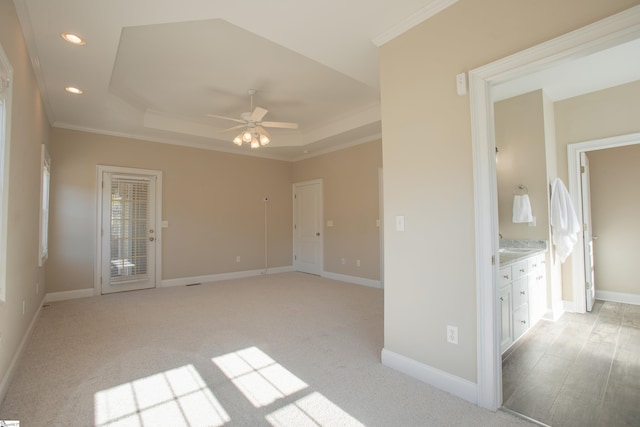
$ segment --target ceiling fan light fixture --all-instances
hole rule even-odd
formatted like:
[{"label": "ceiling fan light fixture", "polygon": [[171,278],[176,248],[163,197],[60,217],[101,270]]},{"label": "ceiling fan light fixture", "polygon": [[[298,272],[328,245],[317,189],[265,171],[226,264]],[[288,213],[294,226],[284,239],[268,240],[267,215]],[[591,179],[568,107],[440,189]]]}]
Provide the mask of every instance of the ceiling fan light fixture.
[{"label": "ceiling fan light fixture", "polygon": [[248,129],[246,129],[242,134],[242,139],[243,141],[248,143],[252,141],[253,137],[253,136],[250,130]]},{"label": "ceiling fan light fixture", "polygon": [[260,145],[259,141],[255,138],[254,137],[251,141],[250,146],[252,149],[259,148],[260,146]]},{"label": "ceiling fan light fixture", "polygon": [[242,146],[243,142],[242,136],[244,135],[242,133],[238,135],[233,139],[233,143],[238,146]]}]

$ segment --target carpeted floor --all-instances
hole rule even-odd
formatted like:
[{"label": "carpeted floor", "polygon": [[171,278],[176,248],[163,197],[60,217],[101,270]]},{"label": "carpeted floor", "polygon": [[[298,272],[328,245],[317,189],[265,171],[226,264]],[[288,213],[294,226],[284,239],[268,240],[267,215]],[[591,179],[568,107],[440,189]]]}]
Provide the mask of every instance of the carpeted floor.
[{"label": "carpeted floor", "polygon": [[44,307],[4,401],[0,406],[0,419],[18,419],[24,427],[129,425],[134,426],[198,426],[202,425],[257,426],[513,426],[530,424],[509,414],[489,412],[386,367],[379,362],[383,342],[383,291],[299,273],[287,273],[184,287],[131,292],[53,303]]}]

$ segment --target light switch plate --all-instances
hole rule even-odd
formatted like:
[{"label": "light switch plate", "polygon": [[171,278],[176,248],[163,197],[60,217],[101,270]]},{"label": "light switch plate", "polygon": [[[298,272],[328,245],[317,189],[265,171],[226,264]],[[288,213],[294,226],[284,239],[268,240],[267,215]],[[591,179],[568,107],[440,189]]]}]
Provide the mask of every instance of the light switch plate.
[{"label": "light switch plate", "polygon": [[396,231],[404,231],[405,229],[405,220],[404,216],[398,215],[400,216],[396,216]]}]

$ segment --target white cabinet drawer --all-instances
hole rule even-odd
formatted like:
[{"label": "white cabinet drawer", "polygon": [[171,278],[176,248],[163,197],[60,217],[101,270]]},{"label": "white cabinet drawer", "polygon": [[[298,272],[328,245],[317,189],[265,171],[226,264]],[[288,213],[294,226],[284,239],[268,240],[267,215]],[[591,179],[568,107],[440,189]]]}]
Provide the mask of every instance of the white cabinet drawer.
[{"label": "white cabinet drawer", "polygon": [[528,262],[528,272],[532,272],[538,269],[539,268],[543,268],[544,266],[544,255],[540,256],[537,256],[529,259]]},{"label": "white cabinet drawer", "polygon": [[521,277],[513,282],[513,287],[512,285],[513,293],[512,298],[514,311],[520,306],[528,302],[528,282],[527,277]]},{"label": "white cabinet drawer", "polygon": [[507,267],[505,267],[500,269],[498,273],[498,287],[501,288],[511,283],[512,279],[512,273],[511,266]]},{"label": "white cabinet drawer", "polygon": [[528,272],[528,262],[527,260],[523,260],[516,263],[512,265],[512,277],[514,280],[520,277],[525,276]]}]

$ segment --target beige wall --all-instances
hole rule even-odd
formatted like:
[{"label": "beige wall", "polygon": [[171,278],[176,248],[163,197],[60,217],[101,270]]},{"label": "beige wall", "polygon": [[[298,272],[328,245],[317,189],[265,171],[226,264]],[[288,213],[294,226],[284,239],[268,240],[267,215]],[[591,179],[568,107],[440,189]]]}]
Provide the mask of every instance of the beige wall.
[{"label": "beige wall", "polygon": [[[290,266],[292,257],[292,234],[291,168],[288,162],[218,152],[53,128],[51,136],[52,176],[52,212],[50,261],[47,274],[50,292],[54,292],[92,288],[95,240],[96,165],[106,165],[159,170],[163,172],[163,220],[169,221],[169,228],[163,229],[162,266],[162,279],[172,279],[239,271],[260,269],[264,267],[264,197],[268,196],[268,267]],[[235,262],[239,254],[241,263]]]},{"label": "beige wall", "polygon": [[[6,303],[0,303],[0,332],[2,336],[0,347],[0,400],[6,390],[8,369],[30,324],[42,302],[45,292],[44,268],[38,268],[38,257],[41,144],[48,142],[49,127],[12,0],[0,0],[0,42],[13,68],[11,128],[9,165],[10,170],[8,211],[7,256],[6,272],[7,296]],[[26,309],[23,315],[23,300]],[[39,286],[36,293],[36,282]]]},{"label": "beige wall", "polygon": [[[324,195],[323,204],[324,228],[324,271],[376,280],[380,280],[380,229],[376,224],[379,214],[378,169],[382,167],[381,141],[376,141],[296,162],[293,166],[293,183],[322,178]],[[333,227],[327,227],[327,221],[333,221]],[[358,259],[362,262],[360,268],[355,264]],[[345,265],[341,264],[341,258],[345,258]]]},{"label": "beige wall", "polygon": [[[567,148],[568,144],[584,142],[603,138],[640,132],[640,80],[628,84],[557,102],[555,108],[558,166],[558,175],[568,186],[568,169]],[[571,268],[572,260],[570,256],[562,267],[563,299],[569,301],[573,301],[572,275]]]},{"label": "beige wall", "polygon": [[[452,6],[383,46],[380,51],[383,134],[385,246],[385,349],[470,381],[476,382],[476,304],[473,172],[469,101],[468,96],[457,96],[454,76],[463,71],[470,70],[604,18],[639,3],[631,0],[614,0],[605,2],[501,0],[461,0]],[[446,325],[459,326],[459,345],[447,344]],[[395,231],[394,222],[397,215],[405,215],[405,232]]]},{"label": "beige wall", "polygon": [[595,268],[596,290],[640,295],[640,282],[636,270],[638,259],[638,242],[640,242],[640,224],[637,219],[640,211],[640,145],[628,146],[588,152],[591,181],[592,224],[593,234],[598,237],[594,242]]},{"label": "beige wall", "polygon": [[[542,91],[536,91],[499,102],[494,105],[496,146],[499,150],[496,160],[498,199],[499,230],[504,239],[516,239],[549,240],[549,215],[545,143],[545,129]],[[514,193],[523,194],[517,187],[522,184],[527,187],[533,214],[536,219],[536,227],[531,227],[526,223],[512,223]]]}]

